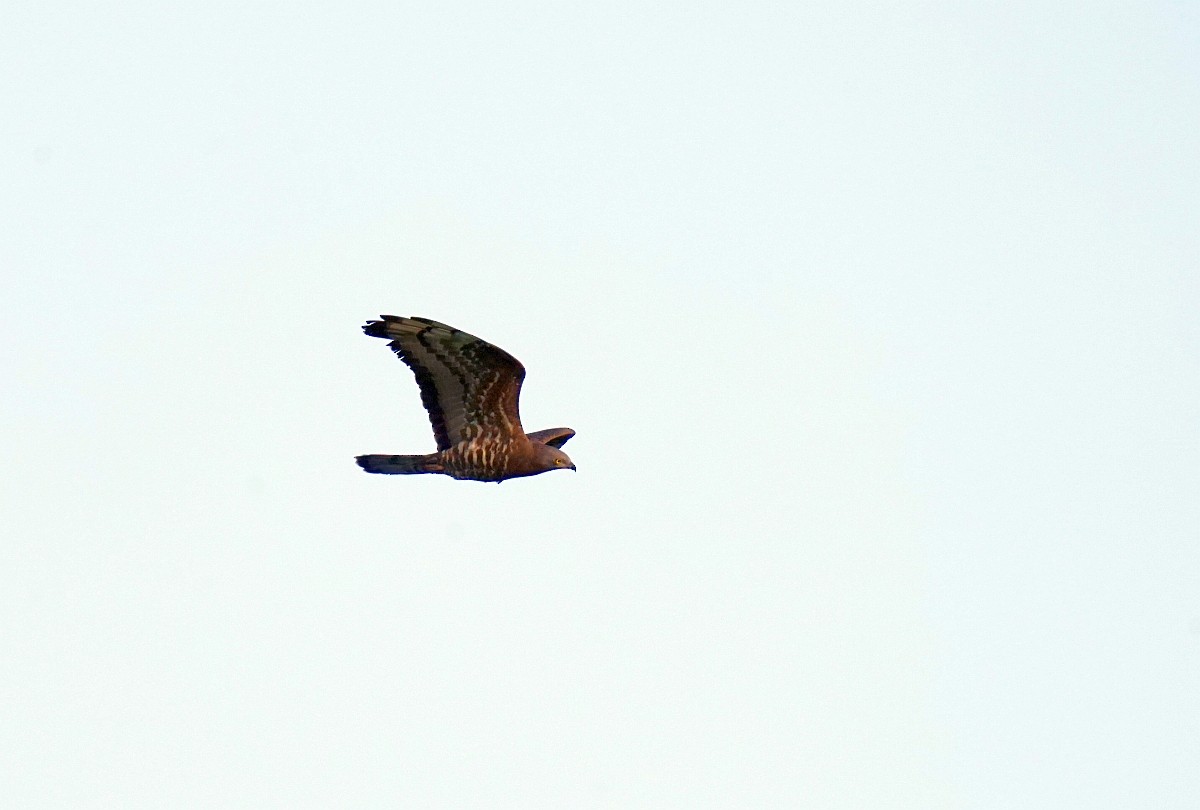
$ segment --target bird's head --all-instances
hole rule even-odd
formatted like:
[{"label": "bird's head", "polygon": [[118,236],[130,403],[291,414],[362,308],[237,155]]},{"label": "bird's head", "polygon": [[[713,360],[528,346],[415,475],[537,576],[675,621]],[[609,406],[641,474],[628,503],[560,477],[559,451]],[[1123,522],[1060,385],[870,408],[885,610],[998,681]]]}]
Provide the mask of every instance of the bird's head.
[{"label": "bird's head", "polygon": [[549,445],[535,444],[538,461],[545,470],[567,469],[577,470],[574,464],[564,451],[555,447]]}]

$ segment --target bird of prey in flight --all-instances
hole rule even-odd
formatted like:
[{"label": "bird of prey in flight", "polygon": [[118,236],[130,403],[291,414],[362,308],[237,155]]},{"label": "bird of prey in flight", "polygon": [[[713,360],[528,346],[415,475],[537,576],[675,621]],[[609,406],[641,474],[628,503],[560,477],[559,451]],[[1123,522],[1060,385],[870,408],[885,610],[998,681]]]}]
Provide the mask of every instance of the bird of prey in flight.
[{"label": "bird of prey in flight", "polygon": [[526,434],[519,419],[518,400],[526,370],[517,359],[494,345],[445,324],[425,318],[384,315],[363,325],[364,334],[389,340],[389,347],[414,372],[436,441],[438,452],[421,455],[361,455],[355,460],[367,472],[385,474],[445,474],[460,480],[498,481],[576,467],[560,447],[576,433],[562,426]]}]

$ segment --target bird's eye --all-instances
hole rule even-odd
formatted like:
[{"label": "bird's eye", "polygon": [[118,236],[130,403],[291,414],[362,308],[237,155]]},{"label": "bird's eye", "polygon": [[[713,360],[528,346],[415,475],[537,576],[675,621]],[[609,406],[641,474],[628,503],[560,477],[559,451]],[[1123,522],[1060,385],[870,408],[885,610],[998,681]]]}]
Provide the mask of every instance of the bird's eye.
[{"label": "bird's eye", "polygon": [[557,465],[561,466],[563,463],[562,459],[556,459],[555,461],[556,465]]}]

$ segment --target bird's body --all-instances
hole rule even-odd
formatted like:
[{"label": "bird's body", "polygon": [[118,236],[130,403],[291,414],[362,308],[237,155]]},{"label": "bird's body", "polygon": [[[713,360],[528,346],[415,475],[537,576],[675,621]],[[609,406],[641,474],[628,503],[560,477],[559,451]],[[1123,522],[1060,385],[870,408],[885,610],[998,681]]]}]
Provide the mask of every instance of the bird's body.
[{"label": "bird's body", "polygon": [[384,315],[381,320],[370,321],[362,328],[367,335],[391,340],[388,346],[414,371],[438,446],[438,452],[424,455],[359,455],[356,462],[367,472],[389,474],[441,473],[460,479],[497,482],[558,469],[576,469],[561,447],[575,432],[569,428],[554,428],[526,434],[520,423],[518,401],[525,370],[518,360],[492,344],[437,321]]}]

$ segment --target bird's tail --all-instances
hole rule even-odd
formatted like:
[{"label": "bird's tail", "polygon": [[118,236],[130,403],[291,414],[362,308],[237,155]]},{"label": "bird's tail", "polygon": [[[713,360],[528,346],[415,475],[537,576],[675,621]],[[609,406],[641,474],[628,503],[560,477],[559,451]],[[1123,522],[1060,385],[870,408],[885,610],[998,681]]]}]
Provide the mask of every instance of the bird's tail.
[{"label": "bird's tail", "polygon": [[428,455],[394,455],[374,454],[355,457],[357,464],[365,471],[369,473],[388,474],[417,474],[441,472],[440,465],[434,461],[436,454]]}]

